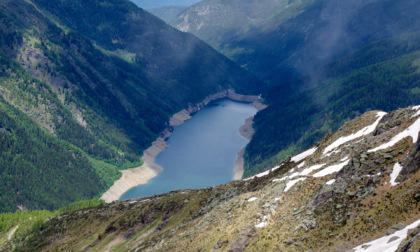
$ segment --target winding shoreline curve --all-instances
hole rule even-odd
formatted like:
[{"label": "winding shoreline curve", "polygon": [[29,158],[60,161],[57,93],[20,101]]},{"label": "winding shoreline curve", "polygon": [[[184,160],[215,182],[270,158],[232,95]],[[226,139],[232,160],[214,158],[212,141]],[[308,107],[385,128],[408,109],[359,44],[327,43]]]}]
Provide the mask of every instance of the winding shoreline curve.
[{"label": "winding shoreline curve", "polygon": [[[114,183],[101,197],[104,201],[108,203],[119,199],[125,192],[131,188],[145,183],[152,178],[158,175],[163,169],[162,167],[154,163],[156,156],[162,151],[168,147],[168,143],[164,140],[169,137],[174,127],[180,125],[192,117],[193,114],[199,111],[212,101],[223,98],[228,98],[236,101],[251,102],[253,106],[259,110],[261,110],[267,107],[262,101],[260,96],[252,95],[245,95],[237,94],[232,88],[224,91],[208,96],[201,102],[195,105],[190,104],[184,109],[174,114],[169,121],[169,125],[152,144],[149,148],[145,150],[142,157],[141,157],[144,162],[142,166],[121,171],[122,175],[120,179],[116,180]],[[243,155],[245,151],[245,147],[238,153],[234,173],[234,179],[241,179],[243,172]],[[252,122],[253,116],[245,120],[245,124],[240,127],[239,131],[242,136],[250,140],[253,134]]]}]

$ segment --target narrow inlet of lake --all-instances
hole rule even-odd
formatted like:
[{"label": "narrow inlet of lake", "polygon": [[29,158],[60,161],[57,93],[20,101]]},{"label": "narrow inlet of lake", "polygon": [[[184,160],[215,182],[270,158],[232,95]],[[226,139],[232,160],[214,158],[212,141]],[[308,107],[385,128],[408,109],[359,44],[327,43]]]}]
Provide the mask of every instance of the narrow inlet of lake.
[{"label": "narrow inlet of lake", "polygon": [[152,179],[146,184],[141,185],[132,188],[122,195],[120,199],[124,199],[141,197],[168,192],[177,189],[194,189],[217,185],[229,182],[233,179],[235,163],[238,152],[250,141],[239,134],[239,127],[244,124],[245,119],[254,115],[258,110],[249,103],[238,102],[227,99],[220,99],[210,103],[203,109],[193,115],[191,119],[185,121],[185,123],[174,128],[172,134],[167,140],[169,147],[161,152],[155,159],[155,163],[163,167],[163,171],[159,175]]}]

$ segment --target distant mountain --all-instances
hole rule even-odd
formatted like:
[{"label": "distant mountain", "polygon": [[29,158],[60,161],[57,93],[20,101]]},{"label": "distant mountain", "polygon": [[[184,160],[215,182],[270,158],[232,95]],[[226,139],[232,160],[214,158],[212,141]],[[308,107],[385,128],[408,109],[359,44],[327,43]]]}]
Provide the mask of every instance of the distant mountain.
[{"label": "distant mountain", "polygon": [[182,6],[166,6],[164,7],[155,8],[151,9],[147,9],[147,11],[158,17],[168,23],[174,19],[176,17],[183,11],[188,7]]},{"label": "distant mountain", "polygon": [[128,1],[64,0],[51,1],[47,0],[7,0],[0,2],[0,137],[0,211],[14,211],[18,208],[55,209],[77,200],[100,196],[121,174],[117,170],[140,165],[140,155],[167,125],[169,116],[192,103],[197,103],[208,95],[231,87],[240,92],[257,92],[258,80],[235,64],[192,35],[180,32]]},{"label": "distant mountain", "polygon": [[[419,12],[420,5],[419,1],[374,0],[362,1],[347,0],[341,1],[323,0],[319,1],[309,0],[281,1],[282,0],[244,1],[235,0],[229,1],[207,0],[190,7],[170,23],[181,30],[193,33],[233,60],[265,81],[267,88],[263,95],[270,106],[255,117],[255,126],[256,132],[246,151],[246,174],[250,175],[265,168],[294,153],[307,147],[349,119],[372,108],[377,108],[389,110],[418,103],[420,98],[415,90],[419,85],[418,72],[414,66],[417,61],[416,54],[420,24]],[[331,114],[339,110],[341,115],[331,119]],[[400,67],[392,67],[396,63]],[[266,160],[271,155],[271,161]]]},{"label": "distant mountain", "polygon": [[379,251],[418,252],[420,247],[420,215],[419,211],[420,193],[420,105],[390,112],[372,111],[344,124],[339,130],[330,134],[306,150],[248,179],[231,182],[227,184],[195,190],[180,190],[144,198],[116,201],[62,214],[52,218],[55,214],[41,216],[38,223],[31,230],[21,223],[29,223],[32,216],[40,216],[37,212],[18,213],[2,216],[0,224],[4,231],[0,235],[0,240],[12,232],[13,237],[0,248],[4,251],[16,250],[21,251],[35,250],[40,251],[102,251],[108,249],[118,251],[357,251]]},{"label": "distant mountain", "polygon": [[139,7],[146,9],[157,8],[161,7],[174,6],[190,6],[201,1],[202,0],[130,0],[134,3]]},{"label": "distant mountain", "polygon": [[[267,21],[272,19],[272,15],[277,12],[283,7],[288,5],[284,0],[233,0],[229,1],[211,0],[206,0],[189,7],[175,19],[170,24],[180,30],[186,32],[191,32],[214,47],[220,50],[224,49],[224,44],[234,43],[247,34],[251,34],[256,31],[251,31],[251,29],[259,27]],[[288,13],[294,11],[292,8]],[[294,15],[292,12],[290,15]],[[296,4],[293,5],[301,6]]]},{"label": "distant mountain", "polygon": [[361,1],[347,0],[339,2],[328,0],[317,1],[311,0],[285,1],[281,0],[246,1],[236,0],[229,1],[207,0],[190,7],[171,23],[175,27],[183,31],[193,33],[235,61],[273,84],[277,84],[284,79],[286,72],[295,75],[304,74],[323,64],[330,62],[341,55],[346,54],[370,41],[418,30],[420,25],[416,15],[419,5],[416,1],[375,0]]}]

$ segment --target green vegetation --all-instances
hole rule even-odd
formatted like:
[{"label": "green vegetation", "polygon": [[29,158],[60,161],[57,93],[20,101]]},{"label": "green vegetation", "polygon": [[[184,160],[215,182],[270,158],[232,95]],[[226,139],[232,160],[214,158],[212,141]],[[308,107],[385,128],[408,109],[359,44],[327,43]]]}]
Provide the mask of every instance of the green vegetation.
[{"label": "green vegetation", "polygon": [[48,219],[50,219],[58,215],[74,211],[98,206],[105,203],[103,200],[95,200],[86,200],[75,202],[71,204],[64,208],[61,208],[53,212],[45,210],[29,210],[19,211],[8,213],[4,213],[0,214],[0,244],[3,244],[6,240],[9,233],[13,228],[17,227],[17,228],[13,236],[23,237],[29,233],[34,232],[40,229]]},{"label": "green vegetation", "polygon": [[304,150],[330,132],[337,129],[345,122],[367,111],[375,109],[390,111],[397,108],[411,105],[420,104],[420,93],[416,92],[420,84],[420,75],[412,63],[420,58],[420,33],[408,34],[370,44],[348,56],[342,59],[316,70],[325,74],[315,79],[308,76],[291,81],[290,86],[297,86],[306,87],[290,97],[288,92],[279,87],[268,96],[271,105],[266,109],[260,112],[254,119],[256,132],[247,149],[245,157],[248,165],[245,176],[253,174],[277,163],[288,156]]},{"label": "green vegetation", "polygon": [[0,161],[1,165],[0,174],[0,193],[1,197],[0,212],[13,211],[19,206],[32,209],[56,209],[72,201],[85,198],[91,198],[97,195],[99,191],[104,190],[104,185],[92,167],[85,155],[67,143],[53,137],[22,113],[8,104],[0,96]]},{"label": "green vegetation", "polygon": [[410,90],[411,94],[415,95],[419,95],[420,93],[420,88],[416,87],[411,89]]}]

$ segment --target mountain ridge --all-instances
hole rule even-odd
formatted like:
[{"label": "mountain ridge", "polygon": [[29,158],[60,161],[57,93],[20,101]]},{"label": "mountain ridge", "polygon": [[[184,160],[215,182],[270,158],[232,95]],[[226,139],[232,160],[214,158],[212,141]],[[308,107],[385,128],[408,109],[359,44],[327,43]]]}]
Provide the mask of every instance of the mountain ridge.
[{"label": "mountain ridge", "polygon": [[164,6],[162,7],[153,8],[149,9],[145,9],[149,12],[158,17],[167,23],[168,23],[174,19],[176,17],[187,8],[184,6]]},{"label": "mountain ridge", "polygon": [[65,214],[49,220],[38,230],[34,230],[29,236],[19,236],[6,245],[5,249],[15,246],[20,249],[29,248],[40,250],[70,249],[83,250],[109,249],[120,251],[140,249],[144,251],[172,250],[177,251],[195,251],[199,249],[218,251],[243,250],[252,251],[256,250],[275,251],[282,250],[345,251],[354,248],[358,251],[371,251],[394,248],[398,251],[417,251],[420,247],[418,231],[420,218],[418,210],[420,183],[419,159],[420,105],[390,112],[372,111],[344,124],[338,131],[330,134],[307,150],[278,164],[262,173],[241,181],[234,181],[224,185],[194,190],[180,190],[144,198],[119,201]]}]

